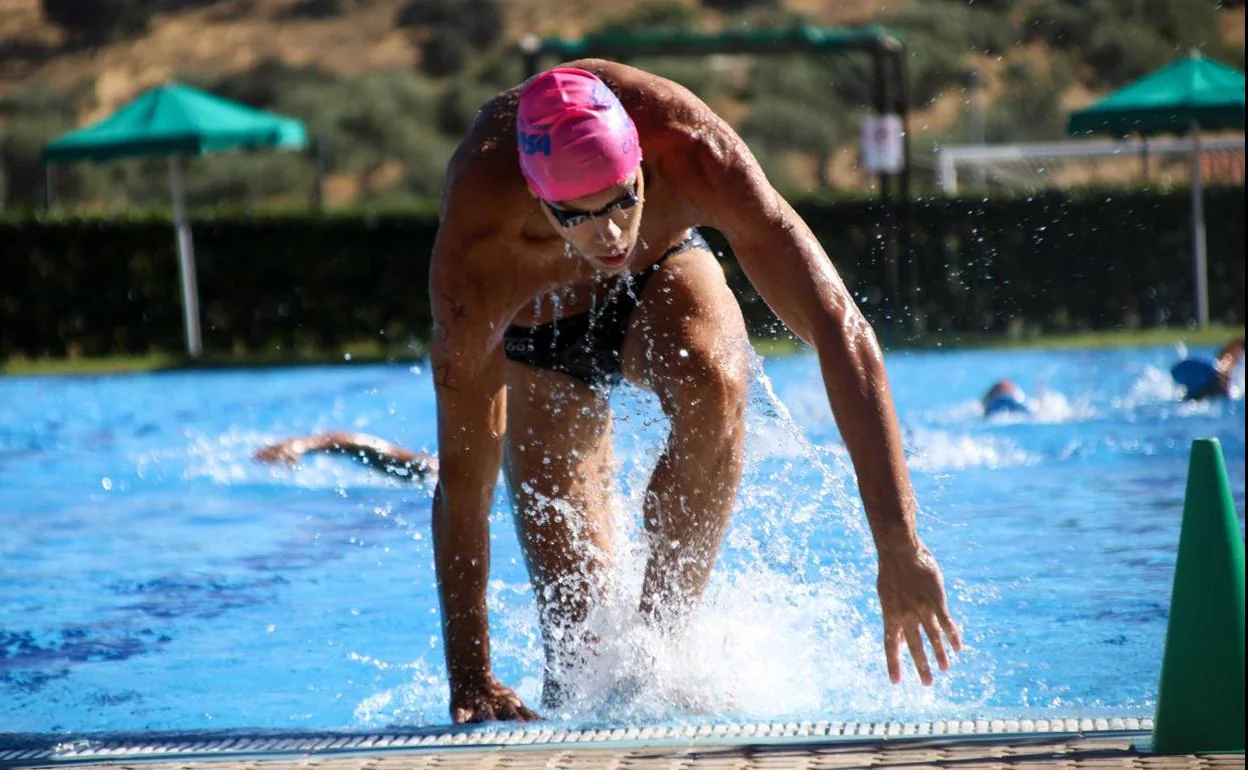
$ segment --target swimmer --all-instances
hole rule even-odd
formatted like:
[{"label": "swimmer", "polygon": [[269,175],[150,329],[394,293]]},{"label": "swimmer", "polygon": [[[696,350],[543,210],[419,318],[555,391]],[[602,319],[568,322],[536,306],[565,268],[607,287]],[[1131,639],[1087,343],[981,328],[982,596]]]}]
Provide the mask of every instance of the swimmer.
[{"label": "swimmer", "polygon": [[1009,380],[998,380],[981,399],[985,418],[998,414],[1031,414],[1031,408],[1026,402],[1026,397],[1020,386]]},{"label": "swimmer", "polygon": [[1171,375],[1174,381],[1184,388],[1184,400],[1198,400],[1229,397],[1231,375],[1244,357],[1244,337],[1240,336],[1226,344],[1217,354],[1212,361],[1201,358],[1186,358],[1171,367]]},{"label": "swimmer", "polygon": [[640,617],[663,633],[679,633],[704,592],[727,529],[741,477],[751,354],[743,316],[718,261],[696,227],[713,227],[725,236],[749,280],[789,328],[817,351],[828,401],[850,454],[878,558],[877,581],[887,670],[893,683],[902,680],[902,650],[908,650],[923,685],[934,681],[925,641],[942,671],[962,640],[949,613],[941,569],[916,531],[917,500],[911,485],[883,357],[874,333],[810,228],[771,185],[744,141],[700,99],[678,83],[620,63],[585,59],[541,73],[485,103],[449,163],[430,271],[433,319],[432,367],[437,403],[440,476],[434,494],[432,524],[452,718],[455,723],[540,718],[492,672],[487,600],[490,558],[489,514],[502,467],[538,607],[546,655],[542,703],[552,709],[561,703],[561,681],[593,643],[574,631],[612,584],[614,559],[610,497],[615,474],[609,392],[622,379],[654,393],[671,426],[644,498],[642,522],[649,547],[638,606]]},{"label": "swimmer", "polygon": [[437,474],[438,462],[435,457],[427,453],[411,451],[367,434],[344,432],[332,432],[291,438],[261,448],[252,455],[256,461],[268,464],[296,465],[304,454],[322,453],[346,456],[372,469],[396,478],[413,481],[421,481]]}]

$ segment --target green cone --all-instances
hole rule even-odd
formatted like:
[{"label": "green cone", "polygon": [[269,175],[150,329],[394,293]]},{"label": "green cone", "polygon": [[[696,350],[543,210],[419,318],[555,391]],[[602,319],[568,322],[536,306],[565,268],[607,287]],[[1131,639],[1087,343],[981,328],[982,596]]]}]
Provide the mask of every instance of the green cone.
[{"label": "green cone", "polygon": [[1244,550],[1220,445],[1216,439],[1205,438],[1193,442],[1154,727],[1152,751],[1159,754],[1183,754],[1243,751],[1245,746],[1245,586]]}]

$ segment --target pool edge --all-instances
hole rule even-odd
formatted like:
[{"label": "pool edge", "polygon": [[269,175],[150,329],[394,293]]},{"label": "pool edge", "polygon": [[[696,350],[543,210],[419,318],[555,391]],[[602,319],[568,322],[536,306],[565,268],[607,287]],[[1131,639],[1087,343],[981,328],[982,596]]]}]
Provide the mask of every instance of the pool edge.
[{"label": "pool edge", "polygon": [[267,731],[216,733],[134,733],[75,737],[29,736],[0,736],[0,768],[63,766],[122,761],[193,760],[197,761],[437,751],[465,748],[504,750],[540,747],[619,749],[643,746],[665,746],[866,745],[912,741],[976,743],[1008,739],[1030,741],[1069,737],[1129,738],[1134,741],[1151,740],[1152,719],[1132,717],[1059,717],[1051,718],[944,720],[921,722],[848,722],[826,721],[735,723],[708,723],[667,726],[570,729],[553,726],[451,726],[367,732],[289,732]]}]

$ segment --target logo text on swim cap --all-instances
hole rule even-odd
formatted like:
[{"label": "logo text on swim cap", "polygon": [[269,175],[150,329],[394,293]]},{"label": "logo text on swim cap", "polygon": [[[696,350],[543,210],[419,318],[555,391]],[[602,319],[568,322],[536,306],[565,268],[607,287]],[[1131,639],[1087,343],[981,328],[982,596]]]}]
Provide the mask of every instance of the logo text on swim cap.
[{"label": "logo text on swim cap", "polygon": [[[636,146],[636,134],[632,132],[625,133],[621,141],[621,152],[626,155],[632,154]],[[629,122],[631,128],[631,119]]]},{"label": "logo text on swim cap", "polygon": [[614,95],[605,84],[600,81],[594,84],[591,94],[591,101],[596,107],[610,109],[616,100]]},{"label": "logo text on swim cap", "polygon": [[552,155],[551,144],[551,139],[549,133],[529,133],[521,131],[519,134],[519,145],[523,154],[528,155],[542,154],[548,156]]}]

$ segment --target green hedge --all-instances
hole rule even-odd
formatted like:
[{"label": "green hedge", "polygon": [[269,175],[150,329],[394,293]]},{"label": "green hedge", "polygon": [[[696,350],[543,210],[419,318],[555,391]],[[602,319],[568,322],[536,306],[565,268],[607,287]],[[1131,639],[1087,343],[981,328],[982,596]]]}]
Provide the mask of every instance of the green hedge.
[{"label": "green hedge", "polygon": [[[1057,332],[1184,325],[1196,317],[1187,189],[1161,193],[1144,190],[1058,191],[1020,198],[932,199],[913,203],[910,243],[899,266],[901,289],[899,330],[935,332],[1008,331]],[[797,211],[808,222],[862,307],[877,327],[888,323],[883,302],[885,278],[881,207],[875,202],[828,204],[812,201],[795,203]],[[1210,309],[1214,323],[1244,323],[1244,188],[1228,187],[1206,190]],[[728,263],[729,275],[756,334],[775,329],[775,321],[734,264]]]},{"label": "green hedge", "polygon": [[[267,351],[314,347],[332,350],[342,343],[376,339],[385,346],[406,346],[411,339],[421,340],[430,323],[427,296],[427,265],[436,229],[436,216],[425,212],[371,216],[327,217],[281,215],[197,220],[193,225],[204,347],[210,351]],[[0,357],[118,354],[183,351],[185,347],[176,249],[170,220],[156,217],[139,219],[88,219],[0,221],[0,266],[7,278],[0,286]]]},{"label": "green hedge", "polygon": [[[927,331],[973,331],[1027,328],[1045,332],[1183,324],[1194,316],[1186,191],[1170,192],[1051,193],[1022,199],[931,200],[914,203],[909,258],[901,267],[904,300],[910,300],[910,275],[918,275],[917,306],[900,308],[901,316],[921,318]],[[430,321],[426,279],[437,216],[431,209],[378,214],[210,216],[194,220],[194,236],[205,348],[210,352],[333,349],[368,339],[393,350],[423,346]],[[164,215],[121,218],[29,218],[0,220],[0,357],[177,353],[184,347],[176,253],[171,223]],[[880,323],[884,256],[880,206],[872,202],[809,201],[796,203],[871,319]],[[1210,303],[1214,321],[1240,325],[1244,320],[1244,193],[1242,187],[1208,190]],[[709,232],[755,334],[776,330],[775,320],[744,279],[723,239]]]}]

